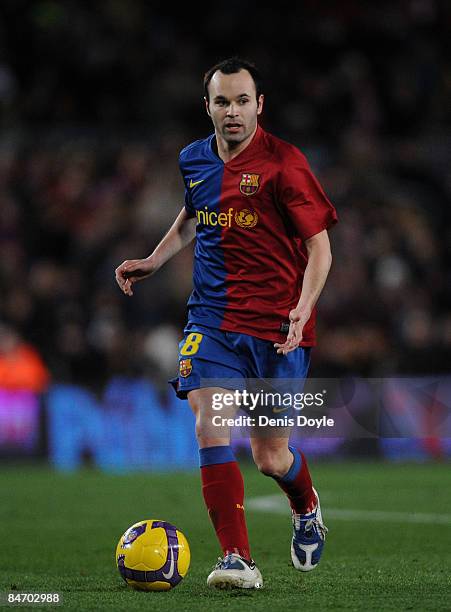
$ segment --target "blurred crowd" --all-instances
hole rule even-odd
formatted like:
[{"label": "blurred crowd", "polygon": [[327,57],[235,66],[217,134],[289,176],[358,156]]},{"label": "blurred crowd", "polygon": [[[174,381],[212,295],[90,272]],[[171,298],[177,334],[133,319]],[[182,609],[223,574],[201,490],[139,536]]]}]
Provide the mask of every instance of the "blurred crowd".
[{"label": "blurred crowd", "polygon": [[122,260],[148,256],[183,205],[183,190],[177,164],[179,150],[193,139],[204,137],[212,131],[202,103],[202,73],[218,60],[236,53],[255,61],[266,77],[263,127],[303,149],[339,214],[340,222],[331,232],[334,264],[319,306],[319,344],[314,353],[313,374],[378,376],[451,372],[451,64],[448,53],[451,37],[451,5],[435,0],[328,3],[303,2],[278,11],[260,6],[256,15],[245,2],[230,2],[200,14],[189,4],[173,15],[165,4],[114,0],[95,3],[5,0],[1,6],[0,97],[2,136],[0,144],[0,365],[13,346],[34,347],[54,380],[75,382],[101,388],[112,374],[147,375],[163,387],[165,378],[175,371],[191,282],[192,253],[188,248],[137,289],[133,298],[125,298],[114,283],[114,269]]}]

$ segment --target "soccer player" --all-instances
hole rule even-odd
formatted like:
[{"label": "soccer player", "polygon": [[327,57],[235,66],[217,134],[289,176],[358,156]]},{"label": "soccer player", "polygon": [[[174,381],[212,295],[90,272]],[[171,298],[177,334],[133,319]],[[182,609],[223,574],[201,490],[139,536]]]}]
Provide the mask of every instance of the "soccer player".
[{"label": "soccer player", "polygon": [[[185,186],[185,204],[171,228],[150,256],[144,259],[126,260],[115,270],[117,282],[126,295],[132,296],[134,283],[153,274],[167,261],[195,238],[194,288],[188,303],[188,320],[180,346],[179,373],[176,388],[178,396],[187,399],[196,417],[203,496],[224,555],[207,579],[207,584],[216,587],[260,588],[264,581],[251,556],[245,519],[243,478],[231,447],[228,427],[216,429],[211,426],[213,394],[227,392],[226,387],[213,387],[206,379],[305,379],[309,365],[311,348],[315,343],[315,305],[325,283],[331,264],[331,255],[327,229],[337,221],[335,211],[312,172],[303,154],[294,146],[264,131],[258,124],[264,101],[259,71],[252,63],[233,57],[212,67],[204,76],[205,107],[214,127],[213,134],[186,147],[180,154],[180,167]],[[289,438],[282,431],[279,435],[251,437],[252,454],[258,469],[277,483],[287,496],[291,507],[293,532],[291,548],[292,563],[297,570],[310,571],[316,567],[321,555],[327,530],[323,523],[318,495],[313,487],[306,459],[302,452],[289,444]]]}]

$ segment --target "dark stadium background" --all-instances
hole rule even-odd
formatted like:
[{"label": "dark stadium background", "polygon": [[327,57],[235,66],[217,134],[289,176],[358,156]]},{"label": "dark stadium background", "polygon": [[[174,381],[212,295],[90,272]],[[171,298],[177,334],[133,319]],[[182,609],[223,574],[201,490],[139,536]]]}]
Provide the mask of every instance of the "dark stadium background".
[{"label": "dark stadium background", "polygon": [[[277,7],[232,1],[220,5],[188,3],[176,8],[170,3],[114,0],[97,2],[4,0],[0,7],[0,450],[2,457],[37,456],[67,469],[91,462],[106,469],[148,469],[197,464],[189,408],[172,397],[165,381],[177,371],[177,349],[186,316],[186,302],[191,286],[191,251],[182,252],[151,280],[139,285],[132,300],[123,296],[114,282],[114,269],[122,260],[149,255],[184,203],[177,163],[179,150],[191,141],[208,135],[212,128],[203,108],[202,74],[215,62],[234,53],[255,61],[266,77],[264,127],[302,148],[339,213],[340,223],[332,232],[334,265],[319,305],[319,344],[314,353],[312,376],[377,378],[422,377],[448,391],[451,386],[451,71],[450,54],[451,4],[434,0],[412,0],[381,2],[278,2]],[[449,441],[424,430],[424,422],[411,425],[412,414],[400,441],[315,442],[310,450],[328,456],[366,455],[421,459],[449,457]]]}]

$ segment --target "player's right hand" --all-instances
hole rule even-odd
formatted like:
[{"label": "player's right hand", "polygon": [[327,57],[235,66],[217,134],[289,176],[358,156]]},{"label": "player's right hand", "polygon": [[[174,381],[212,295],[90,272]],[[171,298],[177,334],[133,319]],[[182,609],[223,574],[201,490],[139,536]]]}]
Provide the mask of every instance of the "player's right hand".
[{"label": "player's right hand", "polygon": [[132,285],[136,282],[142,280],[152,275],[157,268],[151,258],[144,259],[126,260],[117,267],[115,271],[115,277],[118,284],[121,289],[126,295],[131,296],[133,295]]}]

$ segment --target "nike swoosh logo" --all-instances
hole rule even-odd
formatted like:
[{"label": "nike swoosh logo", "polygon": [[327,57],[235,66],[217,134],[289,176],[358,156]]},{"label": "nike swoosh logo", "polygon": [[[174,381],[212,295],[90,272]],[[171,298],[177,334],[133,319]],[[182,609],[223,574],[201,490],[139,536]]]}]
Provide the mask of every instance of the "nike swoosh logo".
[{"label": "nike swoosh logo", "polygon": [[175,564],[174,561],[174,557],[173,553],[172,548],[169,548],[169,553],[171,557],[171,559],[170,568],[168,573],[163,572],[163,577],[169,580],[170,579],[171,579],[174,573]]},{"label": "nike swoosh logo", "polygon": [[281,408],[279,407],[273,407],[273,413],[280,413],[285,411],[288,410],[288,407]]},{"label": "nike swoosh logo", "polygon": [[199,180],[194,182],[191,178],[190,182],[189,187],[192,188],[197,185],[203,182],[206,179]]}]

